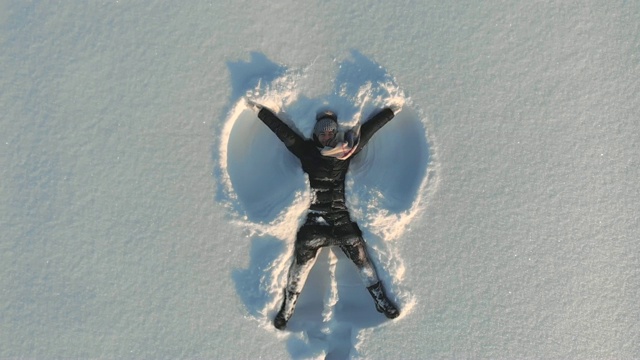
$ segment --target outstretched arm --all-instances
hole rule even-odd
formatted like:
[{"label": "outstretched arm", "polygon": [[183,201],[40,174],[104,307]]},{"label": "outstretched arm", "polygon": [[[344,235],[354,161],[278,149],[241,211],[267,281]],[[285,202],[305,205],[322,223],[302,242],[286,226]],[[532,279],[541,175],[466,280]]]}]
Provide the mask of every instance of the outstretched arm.
[{"label": "outstretched arm", "polygon": [[258,114],[258,118],[269,127],[280,140],[289,148],[304,141],[302,137],[295,132],[281,120],[272,112],[266,108],[263,107]]},{"label": "outstretched arm", "polygon": [[270,110],[263,106],[247,99],[247,103],[253,110],[258,112],[258,117],[287,147],[287,148],[297,156],[298,150],[305,140],[289,127]]},{"label": "outstretched arm", "polygon": [[384,108],[361,126],[361,131],[359,148],[364,147],[374,134],[386,124],[395,116],[394,111],[390,108]]}]

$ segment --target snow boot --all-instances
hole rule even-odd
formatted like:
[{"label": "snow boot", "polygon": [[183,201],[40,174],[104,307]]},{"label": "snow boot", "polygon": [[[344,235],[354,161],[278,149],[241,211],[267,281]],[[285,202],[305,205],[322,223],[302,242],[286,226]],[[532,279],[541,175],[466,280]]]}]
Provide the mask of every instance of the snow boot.
[{"label": "snow boot", "polygon": [[387,297],[381,282],[379,282],[367,288],[374,300],[377,311],[384,314],[388,319],[393,319],[399,316],[399,311],[397,308]]},{"label": "snow boot", "polygon": [[274,325],[277,329],[282,330],[286,327],[288,321],[293,314],[297,302],[298,296],[301,294],[285,290],[284,293],[284,297],[282,305],[274,320]]}]

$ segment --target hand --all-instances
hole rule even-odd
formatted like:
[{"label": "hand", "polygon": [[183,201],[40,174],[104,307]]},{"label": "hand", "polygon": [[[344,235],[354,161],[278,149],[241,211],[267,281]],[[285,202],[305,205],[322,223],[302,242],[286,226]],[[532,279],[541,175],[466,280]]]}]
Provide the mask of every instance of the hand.
[{"label": "hand", "polygon": [[388,105],[388,107],[393,111],[394,115],[398,114],[402,109],[402,104],[398,103],[393,103]]},{"label": "hand", "polygon": [[252,110],[257,113],[258,112],[263,108],[263,106],[248,98],[245,98],[245,101],[248,107]]}]

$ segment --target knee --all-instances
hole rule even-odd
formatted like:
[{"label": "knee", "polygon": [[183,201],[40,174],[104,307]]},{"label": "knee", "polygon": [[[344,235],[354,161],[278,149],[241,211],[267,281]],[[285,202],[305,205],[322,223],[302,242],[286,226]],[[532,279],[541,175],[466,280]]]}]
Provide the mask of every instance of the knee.
[{"label": "knee", "polygon": [[318,252],[319,248],[323,246],[325,241],[326,236],[323,236],[319,228],[310,226],[303,226],[298,232],[295,243],[295,257],[298,264],[304,264],[315,258]]},{"label": "knee", "polygon": [[353,240],[349,240],[352,242],[344,245],[343,250],[346,254],[358,268],[361,268],[368,265],[370,262],[365,248],[364,243],[361,238],[356,238]]},{"label": "knee", "polygon": [[343,244],[344,244],[349,247],[354,248],[363,247],[364,245],[364,240],[359,236],[354,234],[344,237],[342,240]]},{"label": "knee", "polygon": [[309,247],[306,243],[297,242],[295,246],[295,259],[297,264],[301,265],[305,264],[311,260],[315,258],[318,250],[317,248]]},{"label": "knee", "polygon": [[369,261],[363,253],[358,253],[356,257],[353,258],[353,262],[356,266],[356,267],[360,269],[366,267],[370,264]]}]

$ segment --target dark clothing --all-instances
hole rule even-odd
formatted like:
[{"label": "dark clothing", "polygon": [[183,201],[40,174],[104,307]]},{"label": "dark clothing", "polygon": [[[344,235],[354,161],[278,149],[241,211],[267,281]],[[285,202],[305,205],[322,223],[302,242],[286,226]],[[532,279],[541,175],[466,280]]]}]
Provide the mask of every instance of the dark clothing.
[{"label": "dark clothing", "polygon": [[[305,139],[294,131],[268,109],[262,108],[258,116],[300,161],[304,172],[308,174],[312,195],[312,199],[306,221],[299,229],[296,236],[294,260],[289,271],[285,294],[290,294],[295,297],[299,294],[320,248],[328,246],[338,246],[357,267],[364,284],[368,287],[379,282],[376,272],[368,256],[362,233],[357,224],[351,220],[345,201],[345,177],[348,170],[351,158],[344,160],[322,155],[316,141],[309,139]],[[385,108],[361,126],[359,146],[354,156],[361,150],[378,130],[395,116],[391,109]],[[285,302],[292,309],[295,305],[295,301]],[[289,314],[287,310],[280,310]]]},{"label": "dark clothing", "polygon": [[[351,159],[342,160],[332,157],[323,156],[313,140],[305,139],[290,128],[269,110],[264,107],[257,116],[265,123],[300,161],[304,172],[308,174],[312,195],[310,210],[327,213],[342,212],[348,216],[345,200],[344,186],[345,178]],[[394,117],[394,113],[386,107],[362,125],[360,132],[360,143],[355,155],[364,147],[373,135],[378,130]]]},{"label": "dark clothing", "polygon": [[[399,313],[396,307],[387,299],[375,269],[368,255],[362,233],[357,224],[351,220],[345,201],[345,177],[349,167],[351,157],[344,160],[322,155],[317,140],[305,139],[290,128],[268,109],[262,108],[258,116],[300,161],[304,172],[308,174],[312,195],[312,199],[305,223],[299,229],[296,237],[294,258],[288,273],[282,306],[274,320],[275,328],[284,329],[295,308],[296,302],[321,247],[338,246],[356,266],[362,281],[373,296],[378,311],[384,312],[387,317],[397,317]],[[378,130],[395,116],[391,109],[385,108],[361,126],[359,144],[354,155],[358,153]]]},{"label": "dark clothing", "polygon": [[303,264],[314,258],[321,247],[330,246],[339,246],[345,253],[350,258],[355,261],[350,254],[354,254],[353,246],[358,245],[364,245],[359,227],[355,222],[351,222],[347,215],[347,221],[336,223],[327,220],[328,216],[321,216],[313,213],[309,213],[305,222],[299,229],[296,237],[295,250],[296,259],[298,263]]}]

